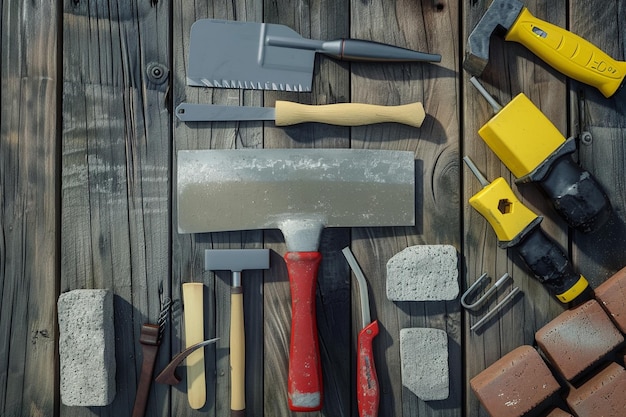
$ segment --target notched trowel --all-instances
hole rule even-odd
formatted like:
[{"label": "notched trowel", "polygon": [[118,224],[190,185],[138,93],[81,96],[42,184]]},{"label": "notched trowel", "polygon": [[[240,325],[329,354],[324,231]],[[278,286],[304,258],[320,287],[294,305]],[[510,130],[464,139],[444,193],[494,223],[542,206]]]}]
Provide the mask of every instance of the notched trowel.
[{"label": "notched trowel", "polygon": [[311,92],[315,54],[319,52],[341,60],[389,62],[411,62],[415,61],[440,62],[441,55],[424,53],[386,44],[363,40],[343,39],[328,41],[314,40],[305,38],[287,26],[275,24],[209,19],[200,19],[193,24],[191,30],[187,84],[191,86],[294,91]]}]

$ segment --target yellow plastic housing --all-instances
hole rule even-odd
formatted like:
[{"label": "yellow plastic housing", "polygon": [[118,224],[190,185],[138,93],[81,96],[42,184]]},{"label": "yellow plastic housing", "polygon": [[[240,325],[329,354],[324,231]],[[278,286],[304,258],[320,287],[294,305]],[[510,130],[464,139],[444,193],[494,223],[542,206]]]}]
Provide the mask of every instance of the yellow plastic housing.
[{"label": "yellow plastic housing", "polygon": [[557,294],[555,297],[563,303],[568,303],[572,301],[586,290],[589,285],[588,282],[584,276],[580,275],[578,281],[568,290],[561,294]]},{"label": "yellow plastic housing", "polygon": [[610,97],[620,88],[626,74],[626,62],[618,61],[614,59],[593,44],[577,35],[562,28],[539,19],[532,15],[527,9],[523,8],[516,21],[507,33],[505,40],[521,43],[544,61],[562,73],[574,79],[598,88],[605,97]]},{"label": "yellow plastic housing", "polygon": [[565,142],[565,138],[543,113],[521,92],[477,132],[492,150],[514,175],[518,178],[528,175],[533,170]]},{"label": "yellow plastic housing", "polygon": [[491,225],[500,241],[511,241],[517,236],[531,223],[535,220],[538,216],[521,203],[514,194],[506,181],[501,177],[495,180],[469,199],[470,205],[476,209]]}]

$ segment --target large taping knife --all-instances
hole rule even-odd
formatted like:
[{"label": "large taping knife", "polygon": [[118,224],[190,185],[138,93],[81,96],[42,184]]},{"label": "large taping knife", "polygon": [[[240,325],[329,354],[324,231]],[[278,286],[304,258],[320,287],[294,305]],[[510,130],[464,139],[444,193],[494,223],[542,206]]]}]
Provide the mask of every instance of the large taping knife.
[{"label": "large taping knife", "polygon": [[414,152],[353,149],[234,149],[217,150],[177,151],[177,189],[178,229],[180,233],[196,233],[279,228],[283,233],[287,251],[284,256],[289,278],[292,308],[288,380],[288,401],[292,411],[319,411],[323,404],[323,390],[316,317],[316,295],[318,267],[321,261],[319,246],[323,227],[409,226],[415,223],[415,159]]},{"label": "large taping knife", "polygon": [[622,86],[626,71],[626,62],[617,61],[594,45],[580,37],[562,28],[534,17],[519,0],[494,0],[484,15],[469,36],[467,46],[466,55],[463,66],[471,75],[480,76],[489,62],[489,49],[491,35],[498,31],[505,31],[505,40],[521,43],[539,57],[554,68],[569,77],[598,88],[605,97],[610,97]]}]

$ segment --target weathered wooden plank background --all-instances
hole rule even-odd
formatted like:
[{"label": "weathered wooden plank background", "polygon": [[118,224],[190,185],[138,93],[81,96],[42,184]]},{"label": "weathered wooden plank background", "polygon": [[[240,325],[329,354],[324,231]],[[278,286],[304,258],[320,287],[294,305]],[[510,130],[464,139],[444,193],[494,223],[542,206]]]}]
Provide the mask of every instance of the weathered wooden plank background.
[{"label": "weathered wooden plank background", "polygon": [[[271,269],[244,274],[247,407],[249,416],[288,416],[286,388],[290,319],[289,285],[282,257],[287,248],[279,231],[178,235],[174,194],[175,154],[180,149],[288,147],[397,149],[415,151],[417,174],[416,227],[404,228],[327,229],[323,234],[321,248],[324,258],[318,281],[317,308],[325,387],[325,409],[310,415],[357,416],[354,375],[355,342],[359,324],[358,302],[341,249],[350,244],[369,281],[373,316],[382,326],[374,347],[381,388],[380,416],[486,416],[468,387],[469,379],[511,349],[533,341],[534,332],[563,310],[509,253],[498,248],[491,226],[465,203],[481,186],[459,161],[467,153],[489,179],[513,177],[475,133],[491,117],[491,108],[470,85],[461,67],[466,37],[489,5],[489,1],[322,0],[152,1],[77,0],[29,2],[2,0],[2,26],[0,177],[0,416],[35,416],[130,415],[142,358],[138,340],[141,324],[157,320],[160,298],[170,296],[176,303],[156,367],[159,371],[182,346],[181,283],[192,281],[205,283],[205,336],[222,338],[205,352],[208,390],[206,407],[196,412],[188,407],[184,382],[175,388],[153,384],[146,416],[229,415],[229,274],[204,271],[203,258],[205,248],[271,248]],[[492,59],[481,81],[502,104],[523,91],[567,137],[589,131],[593,140],[581,143],[575,158],[603,184],[615,211],[610,223],[597,233],[585,235],[568,230],[534,186],[512,186],[525,204],[545,217],[542,228],[567,249],[576,266],[595,286],[626,264],[626,91],[608,100],[593,88],[563,77],[521,46],[493,38]],[[204,17],[286,24],[307,38],[326,39],[349,37],[375,40],[443,55],[441,64],[349,64],[322,57],[316,59],[312,94],[193,88],[184,85],[191,23]],[[115,294],[117,396],[112,405],[102,408],[66,407],[60,403],[55,304],[59,293],[78,288],[111,288]],[[443,303],[391,303],[385,296],[385,263],[392,256],[409,245],[451,244],[458,248],[463,289],[485,271],[493,278],[509,271],[524,294],[478,334],[468,328],[486,312],[464,314],[457,300]],[[358,102],[391,105],[422,101],[428,115],[421,129],[389,124],[351,128],[312,124],[283,128],[257,122],[184,124],[177,121],[171,110],[180,102],[273,106],[277,98],[315,104]],[[423,402],[400,384],[399,330],[407,327],[431,327],[446,330],[449,337],[450,397],[446,401]],[[580,34],[617,59],[625,60],[625,1],[609,2],[526,0],[532,14]]]}]

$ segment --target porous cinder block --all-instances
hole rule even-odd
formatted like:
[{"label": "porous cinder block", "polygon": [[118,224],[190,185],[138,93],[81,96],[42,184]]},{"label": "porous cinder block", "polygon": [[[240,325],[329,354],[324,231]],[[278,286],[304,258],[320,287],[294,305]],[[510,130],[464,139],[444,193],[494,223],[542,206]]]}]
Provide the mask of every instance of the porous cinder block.
[{"label": "porous cinder block", "polygon": [[447,333],[443,330],[428,328],[408,328],[400,330],[401,371],[402,384],[421,399],[425,401],[448,399],[449,394],[449,378]]},{"label": "porous cinder block", "polygon": [[470,380],[470,386],[486,411],[493,417],[516,417],[525,416],[532,412],[537,413],[544,411],[549,400],[560,390],[560,386],[539,354],[532,346],[525,345],[515,349],[504,356]]},{"label": "porous cinder block", "polygon": [[599,302],[622,333],[626,333],[626,267],[616,273],[595,289],[595,299]]},{"label": "porous cinder block", "polygon": [[535,333],[536,341],[541,350],[558,372],[568,380],[573,381],[587,370],[601,361],[624,341],[624,337],[615,326],[596,300],[592,300],[562,313]]},{"label": "porous cinder block", "polygon": [[113,295],[109,290],[90,289],[86,290],[73,290],[60,295],[58,301],[60,376],[60,393],[63,404],[70,406],[106,406],[112,402],[116,393],[115,376],[116,369],[115,354]]},{"label": "porous cinder block", "polygon": [[571,389],[566,398],[567,405],[577,417],[589,417],[593,416],[614,417],[622,417],[626,416],[626,395],[624,395],[624,387],[626,387],[626,372],[623,367],[615,363],[612,363],[597,373],[580,387]]},{"label": "porous cinder block", "polygon": [[406,248],[391,258],[387,264],[387,273],[386,290],[388,299],[394,301],[429,301],[452,300],[457,297],[459,292],[458,275],[458,258],[456,249],[450,245],[418,245]]}]

